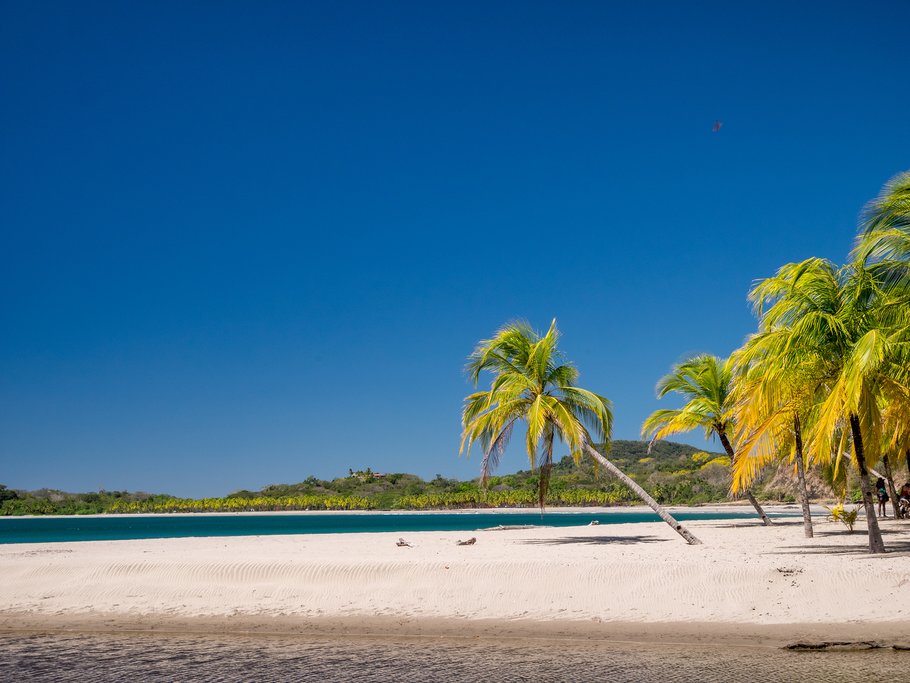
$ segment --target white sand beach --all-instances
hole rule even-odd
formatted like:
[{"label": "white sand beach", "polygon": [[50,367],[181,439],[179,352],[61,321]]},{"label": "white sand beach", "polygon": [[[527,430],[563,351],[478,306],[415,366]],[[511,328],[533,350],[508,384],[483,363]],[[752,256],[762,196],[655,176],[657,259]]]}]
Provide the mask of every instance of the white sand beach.
[{"label": "white sand beach", "polygon": [[[283,633],[597,638],[781,644],[798,640],[863,640],[910,641],[910,523],[883,520],[884,540],[893,551],[883,556],[868,555],[862,520],[851,535],[841,525],[818,520],[815,539],[804,539],[800,518],[792,518],[766,528],[752,520],[687,522],[705,545],[688,546],[664,523],[652,523],[469,532],[424,532],[403,534],[413,547],[396,547],[397,533],[161,539],[0,546],[0,629],[252,631]],[[455,545],[472,535],[478,539],[472,546]]]}]

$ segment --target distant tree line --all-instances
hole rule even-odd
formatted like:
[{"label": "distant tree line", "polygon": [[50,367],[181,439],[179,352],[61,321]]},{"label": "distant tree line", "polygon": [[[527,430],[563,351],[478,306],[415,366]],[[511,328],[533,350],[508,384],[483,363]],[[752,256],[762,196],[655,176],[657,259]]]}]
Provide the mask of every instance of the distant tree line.
[{"label": "distant tree line", "polygon": [[[388,473],[378,477],[368,469],[350,470],[348,476],[325,481],[312,476],[296,484],[275,484],[256,491],[240,490],[223,497],[189,499],[160,494],[103,491],[88,493],[68,493],[54,490],[16,491],[0,484],[0,515],[13,515],[210,512],[309,510],[415,510],[499,507],[534,507],[538,502],[539,472],[525,471],[490,477],[485,490],[478,480],[462,481],[437,475],[428,481],[408,473]],[[706,453],[692,446],[670,442],[657,442],[649,453],[647,443],[638,441],[613,441],[610,457],[663,505],[694,505],[727,501],[731,480],[729,462],[722,453]],[[614,506],[638,503],[636,496],[626,487],[587,462],[577,465],[567,456],[554,464],[546,499],[549,506]],[[768,486],[756,488],[757,495],[769,500],[794,501],[794,490],[787,476],[769,478]],[[830,476],[818,470],[816,479],[821,489],[820,496],[833,498]],[[860,497],[854,483],[852,496]]]}]

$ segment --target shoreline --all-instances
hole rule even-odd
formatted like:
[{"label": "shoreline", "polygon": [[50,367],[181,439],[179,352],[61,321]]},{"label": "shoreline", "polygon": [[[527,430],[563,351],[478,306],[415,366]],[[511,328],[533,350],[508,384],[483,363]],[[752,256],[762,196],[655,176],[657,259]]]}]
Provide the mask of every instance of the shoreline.
[{"label": "shoreline", "polygon": [[[26,519],[53,519],[187,517],[210,516],[269,516],[292,515],[337,515],[341,516],[376,515],[481,514],[525,514],[538,511],[537,507],[492,508],[471,508],[416,510],[299,510],[263,511],[195,512],[155,513],[107,513],[83,515],[20,515],[0,516],[0,524],[3,520]],[[629,512],[654,512],[648,505],[629,505],[631,506],[590,507],[570,506],[545,508],[544,518],[547,514],[619,514]],[[735,502],[727,503],[712,503],[694,506],[663,506],[671,515],[690,512],[755,514],[751,505]],[[768,514],[801,512],[799,503],[769,503],[762,506]],[[812,503],[811,510],[813,515],[827,514],[826,508],[821,504]]]},{"label": "shoreline", "polygon": [[0,613],[0,634],[47,634],[70,635],[103,634],[158,636],[266,637],[294,637],[320,639],[350,638],[388,640],[422,640],[522,642],[535,641],[642,645],[756,648],[780,649],[799,644],[812,645],[834,644],[831,650],[910,649],[910,633],[905,622],[805,623],[757,624],[731,622],[613,622],[477,619],[431,617],[409,618],[376,616],[306,618],[241,616],[237,617],[187,617],[165,616],[124,618],[121,614],[96,614],[89,617],[74,615],[36,618],[33,614]]},{"label": "shoreline", "polygon": [[[881,641],[886,644],[910,644],[910,523],[882,519],[887,555],[869,556],[862,520],[851,535],[839,524],[818,520],[815,539],[804,539],[801,518],[780,519],[770,528],[748,519],[686,522],[705,545],[689,547],[663,522],[649,522],[471,532],[425,531],[403,534],[413,547],[396,547],[399,534],[387,532],[279,536],[209,537],[0,545],[0,631],[186,633],[339,636],[506,638],[557,638],[598,641],[721,643],[778,647],[797,641]],[[478,538],[474,546],[455,545],[472,534]]]}]

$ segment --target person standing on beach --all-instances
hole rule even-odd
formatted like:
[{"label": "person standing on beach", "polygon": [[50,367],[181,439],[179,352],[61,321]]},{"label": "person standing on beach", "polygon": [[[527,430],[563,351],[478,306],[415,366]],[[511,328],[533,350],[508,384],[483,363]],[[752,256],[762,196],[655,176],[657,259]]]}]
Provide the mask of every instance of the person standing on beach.
[{"label": "person standing on beach", "polygon": [[885,505],[890,499],[887,491],[885,482],[883,478],[879,477],[876,483],[876,488],[879,507],[879,515],[884,518],[888,517],[885,512]]}]

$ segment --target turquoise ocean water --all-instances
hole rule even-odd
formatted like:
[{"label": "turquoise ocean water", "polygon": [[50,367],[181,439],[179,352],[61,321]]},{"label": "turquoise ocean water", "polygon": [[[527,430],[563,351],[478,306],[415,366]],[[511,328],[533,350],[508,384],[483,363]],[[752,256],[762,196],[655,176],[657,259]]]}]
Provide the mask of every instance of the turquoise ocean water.
[{"label": "turquoise ocean water", "polygon": [[[452,513],[277,514],[273,515],[202,514],[196,515],[0,518],[0,544],[190,537],[381,532],[449,531],[469,531],[504,525],[539,525],[560,527],[583,526],[595,521],[605,525],[612,524],[661,521],[654,513],[637,511],[621,512],[548,512],[542,515],[537,511],[507,513],[498,512]],[[753,514],[690,511],[675,515],[680,520],[753,519]]]}]

